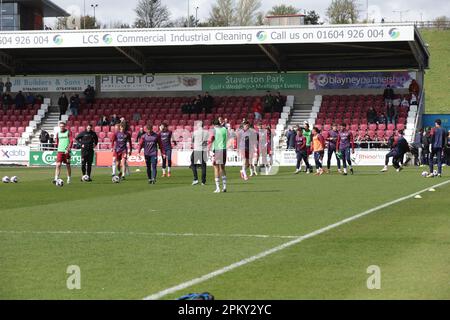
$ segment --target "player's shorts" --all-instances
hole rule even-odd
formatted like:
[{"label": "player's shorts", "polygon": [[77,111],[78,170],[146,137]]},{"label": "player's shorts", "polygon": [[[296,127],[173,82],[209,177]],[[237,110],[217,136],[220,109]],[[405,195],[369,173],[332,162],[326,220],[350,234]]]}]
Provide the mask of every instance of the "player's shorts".
[{"label": "player's shorts", "polygon": [[70,153],[60,152],[58,152],[57,155],[56,161],[57,163],[70,164]]},{"label": "player's shorts", "polygon": [[307,151],[307,153],[308,158],[311,154],[311,150],[310,146],[307,146],[306,153]]},{"label": "player's shorts", "polygon": [[119,151],[114,151],[113,156],[116,160],[120,162],[123,158],[125,161],[127,158],[127,152],[125,151],[117,152]]},{"label": "player's shorts", "polygon": [[227,157],[226,153],[226,149],[222,150],[215,150],[214,153],[213,165],[225,165],[226,163],[226,157]]}]

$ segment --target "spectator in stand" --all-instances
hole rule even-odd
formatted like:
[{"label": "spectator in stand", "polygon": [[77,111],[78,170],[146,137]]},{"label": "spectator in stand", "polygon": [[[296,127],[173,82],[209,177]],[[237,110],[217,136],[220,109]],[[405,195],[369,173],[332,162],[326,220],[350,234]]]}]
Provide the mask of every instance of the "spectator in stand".
[{"label": "spectator in stand", "polygon": [[183,114],[190,114],[192,111],[192,102],[196,99],[194,99],[190,102],[188,102],[182,105],[181,108]]},{"label": "spectator in stand", "polygon": [[141,138],[145,133],[145,131],[144,127],[141,127],[137,135],[136,141],[134,142],[138,143],[139,143],[139,142]]},{"label": "spectator in stand", "polygon": [[60,116],[65,115],[67,111],[69,103],[68,99],[65,93],[63,92],[59,98],[58,100],[58,104],[60,112]]},{"label": "spectator in stand", "polygon": [[114,126],[118,124],[120,124],[120,120],[118,116],[115,114],[113,114],[113,115],[110,122],[110,126]]},{"label": "spectator in stand", "polygon": [[7,78],[7,80],[5,84],[6,92],[11,92],[12,86],[12,84],[9,78]]},{"label": "spectator in stand", "polygon": [[391,85],[387,85],[384,91],[383,95],[385,102],[386,105],[390,103],[393,103],[393,101],[395,97],[395,95],[393,89],[389,86]]},{"label": "spectator in stand", "polygon": [[108,121],[107,117],[103,115],[97,123],[97,126],[101,126],[101,127],[105,126],[109,126],[110,125],[110,121]]},{"label": "spectator in stand", "polygon": [[295,139],[296,133],[291,126],[289,126],[287,131],[285,135],[286,137],[287,146],[287,150],[291,150],[295,149]]},{"label": "spectator in stand", "polygon": [[78,116],[78,113],[80,104],[80,100],[78,94],[73,94],[70,98],[70,108],[72,115],[77,116]]},{"label": "spectator in stand", "polygon": [[273,111],[274,103],[274,98],[271,93],[270,91],[267,91],[265,96],[263,98],[263,111],[266,113],[270,113]]},{"label": "spectator in stand", "polygon": [[262,119],[262,114],[263,108],[261,102],[261,100],[258,96],[254,102],[252,107],[255,117],[255,121],[263,120]]},{"label": "spectator in stand", "polygon": [[22,109],[24,108],[26,99],[22,92],[23,91],[19,91],[16,96],[15,99],[15,105],[16,109]]},{"label": "spectator in stand", "polygon": [[373,107],[370,107],[368,111],[367,110],[367,115],[368,123],[371,124],[375,124],[377,121],[377,113]]},{"label": "spectator in stand", "polygon": [[49,133],[47,131],[43,130],[41,130],[41,132],[39,136],[39,140],[41,144],[41,149],[45,151],[48,150],[49,138]]},{"label": "spectator in stand", "polygon": [[281,94],[280,92],[277,92],[277,94],[274,99],[274,112],[278,112],[281,113],[285,104],[285,99]]},{"label": "spectator in stand", "polygon": [[3,82],[3,78],[0,78],[0,94],[3,94],[5,83]]},{"label": "spectator in stand", "polygon": [[197,114],[201,113],[203,108],[202,99],[201,95],[197,95],[192,104],[192,108],[191,113]]},{"label": "spectator in stand", "polygon": [[133,119],[133,121],[137,122],[141,120],[141,114],[139,112],[135,112],[132,117]]},{"label": "spectator in stand", "polygon": [[33,108],[35,103],[35,98],[33,94],[31,93],[27,93],[26,96],[26,103],[27,105],[31,105]]},{"label": "spectator in stand", "polygon": [[407,110],[408,109],[410,105],[407,99],[405,98],[407,97],[403,97],[403,100],[401,102],[401,107]]},{"label": "spectator in stand", "polygon": [[387,119],[385,114],[383,113],[382,112],[378,118],[378,119],[377,123],[380,124],[385,124],[387,123]]},{"label": "spectator in stand", "polygon": [[411,94],[410,105],[416,105],[418,104],[417,100],[417,96],[415,94]]},{"label": "spectator in stand", "polygon": [[393,103],[389,103],[387,109],[387,119],[389,124],[394,124],[396,123],[398,112],[397,114],[397,109],[394,105]]},{"label": "spectator in stand", "polygon": [[419,94],[420,89],[419,85],[415,79],[414,78],[411,82],[411,84],[409,86],[409,93],[418,96]]},{"label": "spectator in stand", "polygon": [[211,113],[214,105],[214,99],[213,97],[209,95],[209,92],[205,92],[205,94],[202,99],[202,103],[205,113]]},{"label": "spectator in stand", "polygon": [[41,94],[37,94],[35,97],[35,103],[38,104],[42,104],[44,100],[44,98]]},{"label": "spectator in stand", "polygon": [[12,98],[9,92],[5,92],[2,96],[2,102],[3,110],[6,111],[10,106],[12,102]]},{"label": "spectator in stand", "polygon": [[85,99],[87,104],[93,104],[95,99],[95,90],[91,85],[87,85],[89,86],[84,90]]},{"label": "spectator in stand", "polygon": [[370,140],[370,138],[368,134],[366,133],[364,134],[358,134],[356,138],[355,142],[358,146],[360,148],[366,148],[368,147],[368,143]]}]

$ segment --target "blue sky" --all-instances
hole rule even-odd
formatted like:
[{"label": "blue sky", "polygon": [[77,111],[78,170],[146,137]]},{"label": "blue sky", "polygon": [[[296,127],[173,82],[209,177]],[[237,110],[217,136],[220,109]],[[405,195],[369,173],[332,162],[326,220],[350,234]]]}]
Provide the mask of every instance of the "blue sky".
[{"label": "blue sky", "polygon": [[[435,17],[443,15],[450,17],[450,0],[392,0],[388,1],[376,0],[369,0],[369,16],[377,21],[384,17],[386,21],[399,21],[400,14],[392,11],[406,10],[410,10],[403,13],[403,20],[415,21],[424,20],[433,20]],[[70,12],[74,10],[83,10],[83,4],[86,3],[86,10],[88,14],[93,15],[93,11],[90,5],[95,4],[99,5],[96,11],[97,18],[103,23],[107,23],[111,21],[121,21],[129,23],[133,23],[135,15],[133,10],[139,0],[52,0],[52,1]],[[283,1],[271,0],[263,0],[261,10],[267,12],[273,5],[282,4],[292,5],[307,10],[316,10],[324,20],[325,12],[331,0],[305,0],[301,1],[287,0]],[[188,0],[162,0],[164,4],[168,7],[173,19],[187,15]],[[198,13],[200,20],[207,18],[214,0],[190,0],[191,13],[195,13],[195,8],[199,6]],[[358,0],[362,17],[366,16],[366,8],[367,4],[366,0]]]}]

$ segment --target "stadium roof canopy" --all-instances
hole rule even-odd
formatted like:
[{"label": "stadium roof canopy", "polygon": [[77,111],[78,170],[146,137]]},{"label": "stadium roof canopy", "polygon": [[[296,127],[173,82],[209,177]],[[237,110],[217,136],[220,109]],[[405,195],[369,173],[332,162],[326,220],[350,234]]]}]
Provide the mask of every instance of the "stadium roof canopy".
[{"label": "stadium roof canopy", "polygon": [[51,1],[49,0],[2,0],[3,4],[8,3],[17,3],[22,4],[28,7],[39,9],[40,12],[42,9],[42,12],[45,17],[58,17],[69,16],[69,14],[63,9]]},{"label": "stadium roof canopy", "polygon": [[0,73],[13,75],[54,74],[170,73],[250,72],[336,71],[341,70],[385,70],[400,69],[423,70],[429,66],[429,53],[418,31],[413,25],[402,24],[297,26],[277,27],[201,28],[165,29],[128,29],[100,30],[4,32],[0,34]]}]

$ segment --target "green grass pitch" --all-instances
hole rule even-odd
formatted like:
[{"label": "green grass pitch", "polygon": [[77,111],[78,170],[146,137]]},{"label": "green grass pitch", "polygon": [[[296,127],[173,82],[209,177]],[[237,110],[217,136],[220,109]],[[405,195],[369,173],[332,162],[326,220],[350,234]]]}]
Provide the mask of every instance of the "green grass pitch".
[{"label": "green grass pitch", "polygon": [[[208,168],[208,186],[191,186],[192,176],[188,168],[175,169],[171,178],[159,178],[157,185],[147,185],[144,172],[135,173],[125,182],[113,185],[108,169],[94,169],[94,183],[80,183],[78,171],[72,184],[59,188],[51,184],[53,170],[33,168],[0,168],[0,176],[20,176],[19,184],[0,184],[0,299],[140,299],[247,258],[364,211],[445,181],[448,177],[429,179],[420,177],[422,169],[408,168],[399,174],[392,169],[384,174],[377,172],[380,168],[356,167],[354,176],[327,175],[319,177],[308,175],[292,175],[293,168],[282,168],[278,175],[254,177],[247,182],[240,180],[237,168],[228,169],[228,194],[213,194],[212,168]],[[450,299],[449,283],[450,245],[450,183],[431,192],[424,192],[421,199],[409,199],[343,225],[268,256],[196,285],[163,297],[173,299],[189,292],[208,291],[220,299]],[[68,265],[78,265],[81,271],[81,290],[69,290],[66,285]],[[380,266],[381,274],[381,289],[368,290],[366,283],[369,276],[366,269],[372,265]]]}]

